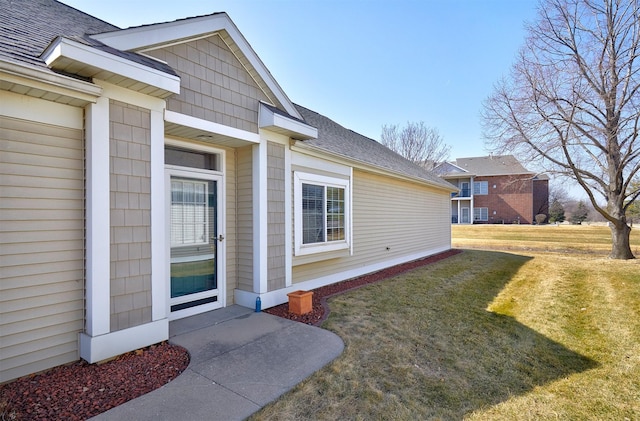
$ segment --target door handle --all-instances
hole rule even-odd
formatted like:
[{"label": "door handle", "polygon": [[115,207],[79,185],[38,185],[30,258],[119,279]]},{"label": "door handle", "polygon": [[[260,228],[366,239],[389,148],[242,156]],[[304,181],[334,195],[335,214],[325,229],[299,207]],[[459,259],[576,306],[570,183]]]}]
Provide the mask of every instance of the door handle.
[{"label": "door handle", "polygon": [[224,235],[220,234],[218,237],[218,241],[221,242],[225,239]]}]

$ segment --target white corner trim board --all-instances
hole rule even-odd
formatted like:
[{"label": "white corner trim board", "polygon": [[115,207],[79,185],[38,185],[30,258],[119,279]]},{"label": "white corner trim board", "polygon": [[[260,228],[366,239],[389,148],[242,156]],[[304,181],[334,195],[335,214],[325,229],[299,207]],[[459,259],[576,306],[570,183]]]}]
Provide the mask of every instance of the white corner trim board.
[{"label": "white corner trim board", "polygon": [[169,324],[168,319],[164,319],[134,327],[97,336],[90,336],[80,332],[80,357],[90,363],[95,363],[141,348],[161,342],[168,339],[169,333]]}]

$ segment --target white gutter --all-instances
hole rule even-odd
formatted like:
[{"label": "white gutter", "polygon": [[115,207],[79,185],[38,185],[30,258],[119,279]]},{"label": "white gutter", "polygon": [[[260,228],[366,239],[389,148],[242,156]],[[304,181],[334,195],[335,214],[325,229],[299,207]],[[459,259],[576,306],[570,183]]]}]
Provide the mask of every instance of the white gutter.
[{"label": "white gutter", "polygon": [[28,86],[36,89],[40,89],[49,92],[67,96],[89,102],[95,102],[102,92],[102,88],[92,83],[57,74],[50,70],[11,61],[0,60],[0,78],[4,81],[15,84]]},{"label": "white gutter", "polygon": [[59,38],[46,48],[41,57],[49,67],[54,67],[57,60],[65,58],[132,79],[158,88],[176,94],[180,93],[180,78],[135,62],[119,56],[105,52],[90,46],[71,40],[64,38]]},{"label": "white gutter", "polygon": [[425,179],[412,176],[385,168],[373,165],[373,164],[344,155],[328,151],[314,147],[307,146],[300,142],[296,142],[291,148],[292,151],[303,153],[324,159],[328,156],[335,157],[334,161],[346,165],[352,166],[357,169],[372,171],[381,174],[392,176],[396,178],[414,182],[446,191],[449,193],[458,191],[460,190],[451,184],[449,188],[444,183],[449,184],[449,183],[443,180],[443,184],[439,183],[429,181]]}]

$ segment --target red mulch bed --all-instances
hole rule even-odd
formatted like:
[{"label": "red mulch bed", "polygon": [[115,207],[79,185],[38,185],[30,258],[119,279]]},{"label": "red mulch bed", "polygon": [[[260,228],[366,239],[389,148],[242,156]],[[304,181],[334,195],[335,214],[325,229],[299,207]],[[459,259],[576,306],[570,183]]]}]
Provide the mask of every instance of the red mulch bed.
[{"label": "red mulch bed", "polygon": [[67,365],[59,366],[42,373],[24,377],[0,386],[0,420],[84,420],[158,388],[172,380],[185,370],[189,363],[189,353],[181,347],[164,342],[159,344],[125,354],[102,364],[90,364],[80,361]]},{"label": "red mulch bed", "polygon": [[[187,368],[189,361],[188,351],[181,347],[164,342],[149,347],[125,354],[103,364],[89,364],[82,361],[54,368],[42,373],[21,378],[0,386],[0,420],[84,420],[158,388],[172,380]],[[330,313],[326,301],[331,296],[388,278],[460,253],[459,249],[442,253],[313,290],[313,311],[301,316],[289,312],[288,303],[267,309],[265,312],[288,319],[312,325],[320,325]]]},{"label": "red mulch bed", "polygon": [[398,265],[365,275],[322,287],[313,290],[312,303],[313,308],[311,312],[303,315],[299,315],[289,312],[289,305],[287,303],[264,310],[266,312],[281,317],[311,325],[318,326],[329,316],[329,309],[326,302],[327,298],[340,293],[357,288],[389,278],[419,267],[434,263],[460,253],[462,251],[453,249],[442,253],[417,260]]}]

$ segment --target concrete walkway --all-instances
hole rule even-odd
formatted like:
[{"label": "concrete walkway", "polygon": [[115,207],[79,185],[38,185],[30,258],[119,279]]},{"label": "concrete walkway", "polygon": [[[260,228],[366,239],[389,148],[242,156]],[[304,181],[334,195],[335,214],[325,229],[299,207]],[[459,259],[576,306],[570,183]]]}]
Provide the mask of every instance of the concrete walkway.
[{"label": "concrete walkway", "polygon": [[243,420],[272,401],[333,360],[343,352],[344,344],[338,336],[328,331],[238,306],[231,306],[226,308],[179,320],[170,323],[170,342],[185,347],[191,355],[190,365],[178,378],[158,389],[99,415],[93,420]]}]

